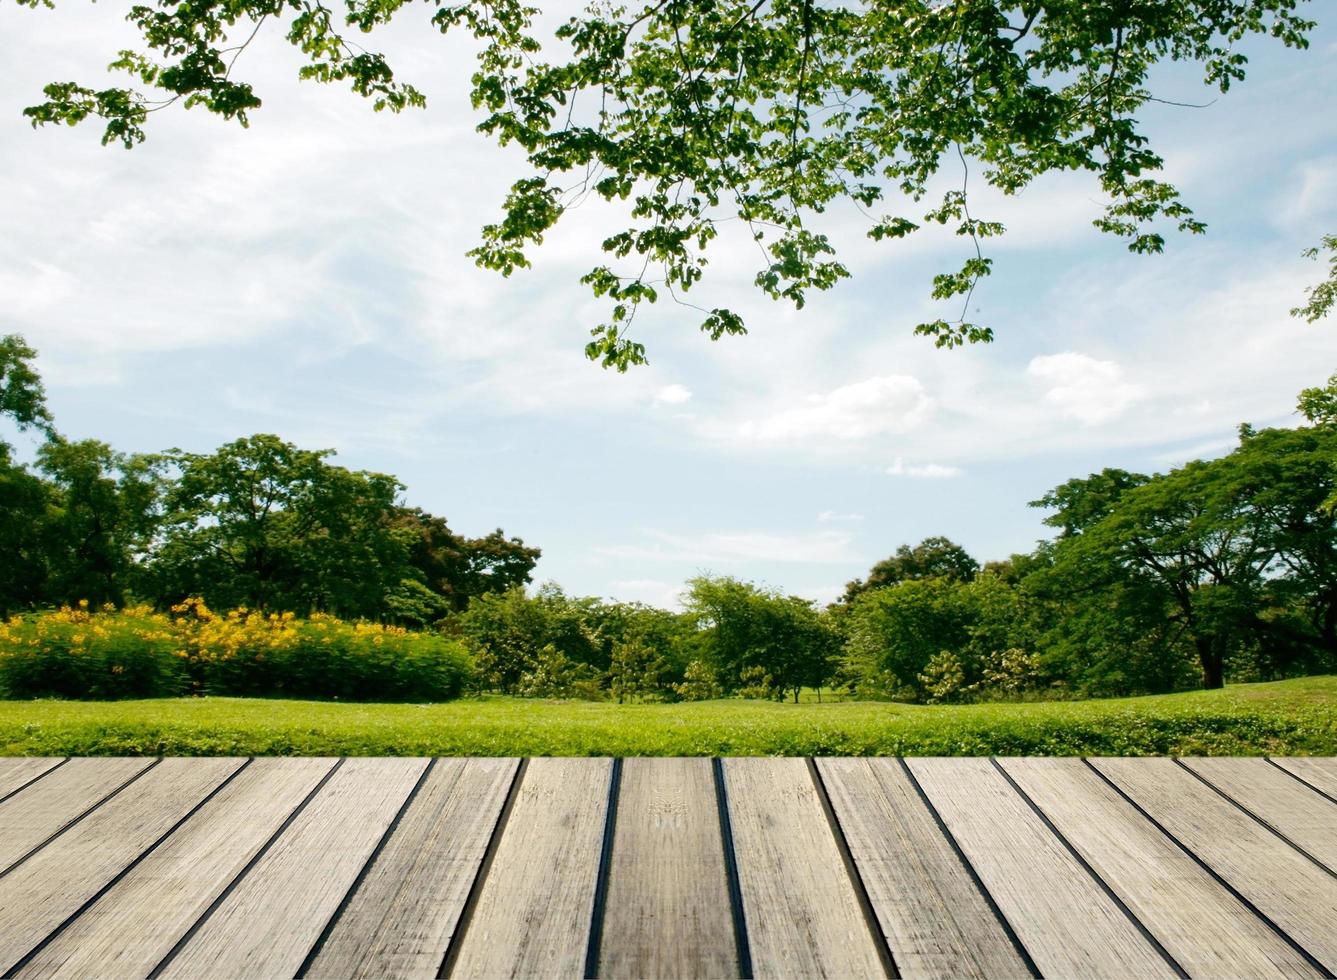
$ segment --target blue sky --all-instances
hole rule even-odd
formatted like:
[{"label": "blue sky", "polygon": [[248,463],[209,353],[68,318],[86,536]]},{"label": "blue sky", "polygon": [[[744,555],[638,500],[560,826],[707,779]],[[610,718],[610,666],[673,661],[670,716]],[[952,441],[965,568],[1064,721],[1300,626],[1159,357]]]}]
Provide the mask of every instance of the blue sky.
[{"label": "blue sky", "polygon": [[[1079,176],[1043,180],[1017,200],[979,193],[973,212],[1009,225],[974,307],[999,336],[993,345],[941,352],[909,331],[939,312],[927,299],[930,275],[960,263],[962,243],[948,235],[874,245],[853,208],[827,222],[855,277],[796,312],[752,293],[755,253],[744,243],[723,241],[697,302],[740,308],[751,335],[709,344],[690,311],[666,305],[637,320],[652,363],[620,376],[583,360],[586,331],[604,312],[577,281],[617,218],[593,204],[569,215],[534,257],[535,267],[506,281],[464,257],[522,164],[478,135],[467,99],[468,47],[404,25],[383,42],[401,74],[428,93],[428,110],[390,117],[342,90],[296,83],[297,55],[262,33],[244,62],[266,104],[246,131],[200,112],[163,112],[135,152],[100,147],[94,129],[32,131],[19,114],[51,79],[96,81],[113,52],[134,42],[112,5],[65,4],[52,11],[0,6],[0,30],[10,52],[0,98],[0,332],[21,332],[37,348],[58,425],[72,438],[97,437],[127,451],[208,450],[239,435],[271,431],[306,447],[334,447],[343,466],[394,473],[408,486],[407,498],[473,535],[499,526],[544,549],[536,577],[560,581],[569,591],[670,604],[683,580],[703,570],[741,576],[824,600],[900,544],[946,533],[983,560],[1030,548],[1047,531],[1027,503],[1061,481],[1111,464],[1150,472],[1229,449],[1238,423],[1293,424],[1295,392],[1337,370],[1337,320],[1309,326],[1286,315],[1321,271],[1298,252],[1337,229],[1337,23],[1320,27],[1306,53],[1251,43],[1252,77],[1205,110],[1152,106],[1143,114],[1171,178],[1210,229],[1207,237],[1171,237],[1165,256],[1136,257],[1089,226],[1100,210],[1098,187]],[[1211,99],[1190,70],[1169,69],[1157,81],[1157,94],[1184,102]]]}]

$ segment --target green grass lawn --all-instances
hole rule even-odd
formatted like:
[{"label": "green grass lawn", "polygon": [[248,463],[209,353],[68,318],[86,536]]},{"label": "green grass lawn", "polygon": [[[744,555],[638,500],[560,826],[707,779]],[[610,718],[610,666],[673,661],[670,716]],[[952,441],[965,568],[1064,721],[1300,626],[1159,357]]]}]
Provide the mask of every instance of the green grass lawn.
[{"label": "green grass lawn", "polygon": [[1058,703],[921,706],[862,702],[782,704],[732,700],[668,705],[550,702],[493,697],[429,705],[350,704],[303,701],[202,698],[112,702],[0,701],[0,754],[458,755],[801,755],[1337,754],[1337,677],[1328,676],[1164,696]]}]

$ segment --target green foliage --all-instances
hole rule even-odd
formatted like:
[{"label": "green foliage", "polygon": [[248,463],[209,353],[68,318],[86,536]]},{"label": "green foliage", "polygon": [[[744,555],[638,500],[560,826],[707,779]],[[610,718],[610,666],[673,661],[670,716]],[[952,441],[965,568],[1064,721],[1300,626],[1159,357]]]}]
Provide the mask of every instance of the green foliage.
[{"label": "green foliage", "polygon": [[277,696],[364,701],[442,701],[458,697],[472,678],[473,664],[462,647],[440,636],[363,623],[354,624],[319,615],[303,621],[292,616],[240,610],[217,616],[199,599],[175,606],[170,617],[141,608],[118,612],[110,607],[90,615],[86,607],[15,618],[0,627],[0,691],[5,697],[132,698],[177,696],[185,692],[234,696]]},{"label": "green foliage", "polygon": [[1298,398],[1297,411],[1305,417],[1312,425],[1337,425],[1337,373],[1333,373],[1324,387],[1315,387],[1303,389]]},{"label": "green foliage", "polygon": [[0,698],[62,698],[108,700],[132,698],[178,697],[189,689],[184,661],[176,655],[180,640],[161,617],[152,616],[148,610],[134,610],[119,614],[89,614],[86,602],[82,608],[68,608],[42,616],[16,617],[0,626]]},{"label": "green foliage", "polygon": [[791,691],[796,701],[802,687],[819,687],[827,683],[840,642],[832,622],[805,599],[790,597],[727,577],[698,576],[688,582],[686,608],[701,629],[703,649],[725,691],[756,690],[761,676],[782,695]]},{"label": "green foliage", "polygon": [[961,700],[966,688],[966,675],[960,660],[950,650],[943,650],[931,657],[918,679],[927,695],[926,699],[929,704],[950,703]]},{"label": "green foliage", "polygon": [[1325,249],[1328,253],[1328,277],[1307,290],[1307,301],[1304,305],[1292,309],[1290,314],[1313,323],[1329,314],[1337,300],[1337,235],[1325,235],[1322,240],[1321,245],[1305,250],[1304,257],[1317,260]]},{"label": "green foliage", "polygon": [[550,644],[539,651],[532,668],[521,675],[517,691],[520,696],[529,698],[601,700],[601,692],[595,671],[588,665],[570,660],[559,650]]},{"label": "green foliage", "polygon": [[[53,421],[45,402],[45,389],[33,364],[37,353],[17,334],[0,336],[0,416],[6,416],[21,429],[34,427],[47,434],[53,432]],[[8,445],[0,439],[0,454],[7,455]]]},{"label": "green foliage", "polygon": [[856,598],[847,617],[843,672],[851,689],[864,695],[939,702],[961,701],[989,696],[1012,697],[1037,687],[1042,677],[1030,651],[1037,649],[1044,613],[1024,590],[994,573],[986,573],[966,582],[943,578],[906,579],[897,585],[869,591]]},{"label": "green foliage", "polygon": [[46,595],[61,600],[87,599],[97,606],[109,602],[123,605],[133,593],[157,525],[157,509],[162,490],[161,476],[154,460],[143,456],[127,456],[96,440],[71,442],[54,435],[38,451],[38,469],[47,476],[51,505],[45,520]]},{"label": "green foliage", "polygon": [[913,548],[901,544],[894,555],[875,564],[865,580],[856,580],[847,584],[842,601],[851,602],[864,592],[894,585],[910,579],[943,578],[960,582],[971,581],[980,570],[978,563],[960,546],[945,537],[936,536],[925,539]]},{"label": "green foliage", "polygon": [[683,680],[674,686],[675,693],[684,701],[705,701],[720,698],[723,692],[714,669],[710,664],[700,660],[694,660],[685,668]]},{"label": "green foliage", "polygon": [[1269,684],[1228,686],[1225,690],[1142,698],[1050,703],[925,706],[866,703],[785,704],[734,699],[682,704],[628,704],[538,701],[497,697],[429,705],[375,705],[208,698],[109,703],[58,701],[0,702],[0,755],[245,755],[488,756],[983,755],[1183,755],[1300,754],[1337,755],[1337,677],[1318,677]]},{"label": "green foliage", "polygon": [[[432,594],[441,597],[445,611],[430,610],[418,613],[417,623],[425,624],[443,617],[447,611],[462,612],[472,598],[491,593],[500,593],[529,583],[531,572],[541,553],[539,549],[528,547],[517,537],[507,538],[500,528],[483,538],[469,539],[452,532],[445,519],[416,508],[395,508],[389,520],[391,528],[405,535],[408,563],[417,577]],[[434,613],[431,619],[421,618]]]},{"label": "green foliage", "polygon": [[[1156,98],[1148,84],[1154,68],[1169,60],[1198,65],[1205,84],[1224,92],[1245,77],[1247,59],[1237,46],[1252,34],[1304,49],[1314,24],[1297,13],[1301,0],[1169,0],[1153,3],[992,0],[832,6],[801,0],[591,4],[557,28],[558,61],[543,61],[532,21],[539,11],[520,0],[466,1],[434,7],[430,23],[441,32],[466,31],[480,44],[472,94],[485,134],[523,150],[533,171],[512,185],[500,220],[485,227],[473,256],[480,265],[510,275],[569,209],[592,194],[625,208],[628,216],[603,239],[605,257],[582,280],[611,305],[608,318],[592,330],[587,356],[621,370],[646,359],[643,345],[627,336],[641,304],[682,296],[700,285],[721,224],[736,219],[759,250],[755,284],[764,295],[802,307],[811,291],[828,289],[850,274],[819,225],[819,215],[842,202],[868,213],[870,238],[903,239],[925,224],[946,225],[963,239],[960,265],[933,277],[932,297],[962,302],[959,315],[922,322],[915,330],[943,346],[989,340],[991,329],[966,319],[973,292],[992,268],[981,244],[1006,230],[970,210],[971,178],[1015,195],[1044,173],[1088,172],[1107,203],[1094,224],[1140,254],[1162,251],[1167,229],[1199,234],[1205,228],[1161,174],[1163,163],[1140,126],[1141,109]],[[122,51],[111,67],[130,76],[130,85],[99,90],[69,81],[47,85],[45,101],[24,111],[34,125],[102,120],[104,144],[142,142],[149,113],[170,103],[198,106],[243,124],[260,103],[238,62],[256,31],[278,29],[301,54],[300,78],[341,83],[392,112],[425,104],[422,93],[397,77],[385,57],[347,39],[386,27],[406,0],[349,0],[342,14],[297,0],[202,0],[187,5],[135,5],[127,15],[143,49]],[[701,329],[713,338],[745,331],[735,310],[700,305]],[[943,169],[954,178],[939,198],[926,199]],[[905,198],[914,215],[874,213]],[[1325,309],[1321,290],[1305,309]]]},{"label": "green foliage", "polygon": [[259,607],[298,611],[331,610],[353,617],[377,615],[384,595],[399,585],[406,559],[404,542],[392,534],[385,521],[401,487],[391,476],[347,470],[325,462],[332,452],[303,450],[272,435],[258,435],[228,443],[209,455],[172,451],[164,459],[178,471],[164,498],[164,519],[149,582],[152,598],[166,604],[191,595],[203,595],[215,605]]}]

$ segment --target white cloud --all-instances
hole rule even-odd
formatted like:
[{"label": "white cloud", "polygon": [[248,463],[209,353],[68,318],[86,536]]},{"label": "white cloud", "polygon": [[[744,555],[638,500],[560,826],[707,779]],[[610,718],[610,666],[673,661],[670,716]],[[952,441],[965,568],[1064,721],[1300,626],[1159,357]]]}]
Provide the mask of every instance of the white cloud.
[{"label": "white cloud", "polygon": [[1154,461],[1177,466],[1192,460],[1216,458],[1238,447],[1239,441],[1237,437],[1225,437],[1218,439],[1207,440],[1195,444],[1159,453],[1152,457]]},{"label": "white cloud", "polygon": [[817,516],[818,523],[844,522],[851,522],[862,521],[865,515],[858,513],[842,513],[831,510],[823,510]]},{"label": "white cloud", "polygon": [[964,474],[964,470],[958,467],[934,463],[920,464],[906,464],[902,458],[897,457],[892,465],[886,468],[885,472],[889,475],[923,479],[944,479],[957,477]]},{"label": "white cloud", "polygon": [[862,560],[851,550],[852,537],[849,533],[830,531],[803,534],[777,534],[761,532],[728,532],[685,535],[649,530],[650,544],[608,546],[596,549],[602,555],[626,559],[686,563],[699,567],[749,561],[797,563],[848,563]]},{"label": "white cloud", "polygon": [[1124,381],[1122,369],[1116,362],[1098,359],[1073,351],[1034,357],[1027,367],[1026,374],[1047,386],[1044,397],[1060,413],[1088,425],[1094,425],[1115,419],[1134,403],[1144,397],[1145,391],[1142,386]]},{"label": "white cloud", "polygon": [[658,403],[677,405],[689,401],[692,397],[692,391],[683,385],[674,383],[659,388],[655,394],[654,401]]},{"label": "white cloud", "polygon": [[1278,204],[1277,217],[1282,228],[1297,230],[1306,229],[1323,220],[1332,213],[1337,196],[1337,156],[1330,156],[1306,161],[1295,168],[1295,175]]},{"label": "white cloud", "polygon": [[906,432],[919,426],[931,415],[934,404],[917,378],[905,375],[887,375],[873,378],[836,388],[828,393],[809,395],[804,405],[781,410],[763,419],[746,421],[739,427],[739,434],[745,438],[763,441],[792,441],[816,438],[832,438],[844,441],[857,441],[884,434]]},{"label": "white cloud", "polygon": [[681,609],[684,588],[681,583],[673,583],[656,579],[628,579],[609,582],[610,596],[618,601],[631,602],[640,602],[663,609]]}]

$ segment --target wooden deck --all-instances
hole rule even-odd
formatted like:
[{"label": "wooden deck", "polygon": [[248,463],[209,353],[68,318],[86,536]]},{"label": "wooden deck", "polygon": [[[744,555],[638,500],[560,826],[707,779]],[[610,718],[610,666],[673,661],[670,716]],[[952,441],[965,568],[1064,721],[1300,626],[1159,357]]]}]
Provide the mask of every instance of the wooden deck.
[{"label": "wooden deck", "polygon": [[1337,759],[276,759],[8,759],[0,759],[0,975],[7,977],[1081,977],[1333,977],[1337,970]]}]

